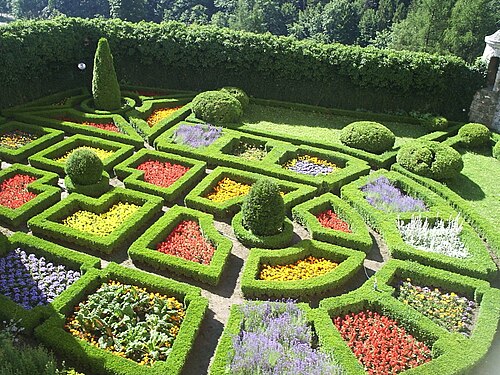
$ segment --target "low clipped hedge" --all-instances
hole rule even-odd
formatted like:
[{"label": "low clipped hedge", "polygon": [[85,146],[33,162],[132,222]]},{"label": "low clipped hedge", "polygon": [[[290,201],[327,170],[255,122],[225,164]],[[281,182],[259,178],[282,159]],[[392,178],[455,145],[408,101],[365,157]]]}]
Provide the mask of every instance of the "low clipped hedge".
[{"label": "low clipped hedge", "polygon": [[500,141],[498,142],[496,142],[493,148],[492,153],[493,157],[500,161]]},{"label": "low clipped hedge", "polygon": [[490,140],[490,131],[485,125],[477,123],[467,123],[461,127],[458,133],[459,138],[462,145],[468,148],[479,148],[489,146]]},{"label": "low clipped hedge", "polygon": [[[345,247],[367,252],[371,249],[373,242],[367,227],[363,219],[348,203],[331,193],[327,193],[296,206],[292,210],[292,215],[294,220],[306,228],[314,240],[326,242]],[[341,231],[323,227],[315,216],[329,209],[336,213],[340,218],[348,223],[351,233],[346,233]]]},{"label": "low clipped hedge", "polygon": [[256,247],[268,249],[277,249],[285,247],[289,245],[293,238],[293,223],[287,218],[285,218],[281,232],[273,235],[257,235],[245,228],[242,221],[243,217],[241,210],[233,218],[231,224],[236,237],[245,247]]},{"label": "low clipped hedge", "polygon": [[[333,290],[337,290],[354,276],[362,266],[366,255],[362,252],[312,240],[304,240],[289,248],[277,250],[251,249],[249,257],[246,261],[241,283],[242,292],[246,298],[257,298],[261,299],[272,298],[294,298],[319,297]],[[263,264],[276,265],[284,265],[293,263],[309,256],[314,256],[318,258],[324,258],[338,263],[337,267],[326,274],[303,280],[279,281],[259,280],[258,276]]]},{"label": "low clipped hedge", "polygon": [[[232,242],[219,233],[214,226],[213,216],[188,208],[175,205],[170,210],[158,220],[141,236],[132,244],[128,251],[130,258],[135,262],[142,263],[158,270],[167,270],[177,274],[184,275],[205,283],[212,285],[217,285],[223,272],[232,248]],[[201,264],[172,255],[162,253],[156,250],[156,245],[165,239],[180,222],[186,220],[193,220],[198,222],[205,238],[212,243],[216,250],[211,260],[209,265]]]},{"label": "low clipped hedge", "polygon": [[[98,198],[92,198],[81,194],[73,193],[57,204],[47,209],[42,213],[34,217],[28,222],[28,226],[35,234],[65,243],[70,243],[86,251],[109,254],[122,245],[142,228],[147,227],[148,223],[161,211],[162,199],[151,195],[122,188],[115,188]],[[109,235],[101,237],[63,225],[62,220],[80,210],[85,210],[97,213],[104,213],[113,205],[121,201],[141,206],[136,212]]]},{"label": "low clipped hedge", "polygon": [[73,88],[56,92],[48,95],[42,96],[30,101],[7,108],[2,109],[2,113],[10,117],[19,112],[34,112],[52,109],[65,110],[75,107],[84,98],[88,95],[88,91],[84,87],[80,88]]},{"label": "low clipped hedge", "polygon": [[30,333],[34,330],[33,329],[47,318],[62,310],[68,301],[76,295],[81,292],[85,285],[92,277],[95,273],[96,269],[100,268],[100,259],[68,249],[33,236],[20,232],[16,232],[6,240],[6,242],[0,248],[0,257],[6,256],[10,251],[19,248],[29,253],[33,253],[38,257],[43,257],[48,261],[53,262],[59,265],[64,265],[74,270],[78,270],[82,272],[82,276],[76,282],[71,285],[50,303],[43,306],[37,306],[30,310],[26,310],[22,307],[8,298],[0,294],[0,320],[20,320],[20,324]]},{"label": "low clipped hedge", "polygon": [[21,225],[26,224],[27,220],[55,204],[61,199],[60,190],[57,184],[58,180],[58,176],[51,172],[44,171],[28,166],[20,164],[14,164],[10,167],[0,171],[0,183],[18,174],[26,174],[37,178],[37,180],[28,185],[27,189],[31,192],[37,194],[37,196],[15,209],[0,205],[0,222],[9,227],[18,227]]},{"label": "low clipped hedge", "polygon": [[[199,330],[208,305],[207,299],[201,296],[200,289],[186,284],[111,263],[104,270],[94,274],[92,278],[80,292],[72,297],[58,315],[51,318],[35,330],[35,336],[45,345],[55,352],[60,358],[64,358],[71,364],[99,374],[134,375],[140,373],[152,375],[169,374],[180,375]],[[76,338],[64,329],[66,317],[71,314],[75,306],[100,287],[101,284],[111,280],[118,281],[122,283],[135,285],[151,291],[174,297],[187,305],[186,314],[167,360],[157,362],[151,366],[142,366],[135,362],[115,355],[107,351],[91,345],[83,340]]]},{"label": "low clipped hedge", "polygon": [[77,193],[88,196],[93,197],[98,197],[111,189],[111,185],[109,183],[109,174],[103,171],[101,174],[101,177],[97,183],[83,185],[74,183],[74,182],[68,175],[64,179],[64,183],[66,188],[69,193]]},{"label": "low clipped hedge", "polygon": [[346,126],[340,131],[339,138],[343,145],[377,154],[389,151],[393,148],[395,141],[395,135],[387,128],[383,125],[379,123],[371,121],[357,121]]},{"label": "low clipped hedge", "polygon": [[0,136],[10,132],[18,130],[37,135],[38,138],[21,147],[14,149],[0,146],[0,158],[11,163],[22,163],[26,162],[28,157],[64,139],[64,132],[46,127],[36,126],[15,121],[10,121],[0,126]]},{"label": "low clipped hedge", "polygon": [[134,151],[134,146],[83,135],[74,135],[29,157],[28,160],[32,166],[58,173],[60,176],[64,175],[64,168],[65,164],[53,160],[64,155],[74,149],[82,146],[86,146],[103,149],[109,151],[114,151],[113,155],[103,160],[104,170],[111,174],[114,166],[131,156]]},{"label": "low clipped hedge", "polygon": [[[224,167],[217,167],[194,188],[191,191],[185,198],[185,202],[186,206],[202,211],[213,214],[216,218],[228,218],[238,212],[245,196],[242,196],[230,199],[224,202],[214,202],[205,197],[207,194],[212,191],[219,181],[226,177],[245,184],[252,184],[263,176],[256,173],[246,172]],[[285,209],[289,211],[292,207],[314,196],[316,188],[311,186],[275,179],[274,179],[286,194],[284,196]]]},{"label": "low clipped hedge", "polygon": [[[191,112],[191,105],[189,104],[193,96],[186,98],[172,98],[145,100],[142,105],[126,112],[126,115],[129,120],[131,125],[139,135],[151,144],[159,136],[178,122],[184,120]],[[148,126],[147,119],[155,110],[163,108],[171,108],[173,107],[182,107],[167,117],[161,120],[152,127]]]},{"label": "low clipped hedge", "polygon": [[[114,169],[115,173],[123,182],[127,188],[143,192],[161,197],[167,202],[174,202],[183,194],[188,191],[204,177],[206,166],[205,162],[168,153],[145,149],[142,149],[135,154],[116,166]],[[149,160],[154,160],[162,162],[168,162],[172,164],[179,164],[190,169],[180,178],[168,187],[161,187],[144,181],[144,172],[137,169],[139,165]]]}]

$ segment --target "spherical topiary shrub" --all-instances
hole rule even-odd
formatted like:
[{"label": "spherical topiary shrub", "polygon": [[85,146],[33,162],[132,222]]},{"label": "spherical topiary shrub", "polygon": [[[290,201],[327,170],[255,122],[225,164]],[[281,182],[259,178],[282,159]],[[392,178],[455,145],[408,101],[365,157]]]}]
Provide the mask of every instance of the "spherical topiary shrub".
[{"label": "spherical topiary shrub", "polygon": [[493,157],[500,161],[500,141],[496,143],[493,148]]},{"label": "spherical topiary shrub", "polygon": [[207,91],[197,95],[193,100],[192,105],[192,109],[196,117],[210,123],[227,123],[239,121],[243,113],[240,101],[230,94],[223,91]]},{"label": "spherical topiary shrub", "polygon": [[489,144],[490,136],[490,131],[485,125],[477,123],[469,123],[464,125],[460,128],[458,133],[461,143],[465,146],[471,148],[476,148],[486,146]]},{"label": "spherical topiary shrub", "polygon": [[447,128],[448,128],[449,124],[448,120],[444,117],[440,116],[434,116],[430,114],[429,114],[422,116],[422,121],[421,119],[422,124],[431,130],[435,131],[439,130],[443,130]]},{"label": "spherical topiary shrub", "polygon": [[340,141],[347,146],[378,154],[392,149],[395,142],[395,136],[392,131],[380,123],[368,121],[357,121],[359,122],[354,122],[344,127],[340,132]]},{"label": "spherical topiary shrub", "polygon": [[463,162],[461,156],[456,150],[449,146],[443,145],[439,143],[430,141],[418,141],[416,142],[410,142],[402,146],[397,155],[397,162],[406,169],[416,174],[434,179],[439,181],[453,178],[460,173],[463,167]]},{"label": "spherical topiary shrub", "polygon": [[90,185],[98,183],[102,176],[103,168],[103,164],[99,157],[93,151],[83,149],[73,151],[65,163],[65,171],[66,173],[74,184],[83,185]]},{"label": "spherical topiary shrub", "polygon": [[265,178],[254,183],[249,193],[242,204],[242,223],[244,227],[255,235],[264,236],[269,236],[277,234],[282,230],[285,218],[285,210],[283,198],[280,193],[279,185],[272,181]]},{"label": "spherical topiary shrub", "polygon": [[247,94],[241,89],[236,87],[225,87],[221,89],[221,91],[226,92],[233,96],[241,103],[243,111],[248,105],[249,103],[249,98]]}]

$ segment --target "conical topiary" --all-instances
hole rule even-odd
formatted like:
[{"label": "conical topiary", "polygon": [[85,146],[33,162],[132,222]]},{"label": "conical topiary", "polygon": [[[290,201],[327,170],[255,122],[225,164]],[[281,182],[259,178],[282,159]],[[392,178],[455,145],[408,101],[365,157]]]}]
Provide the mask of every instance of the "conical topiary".
[{"label": "conical topiary", "polygon": [[98,43],[94,59],[94,63],[92,85],[92,92],[96,109],[108,111],[111,111],[119,109],[121,105],[121,93],[113,63],[113,59],[107,39],[101,38]]},{"label": "conical topiary", "polygon": [[274,182],[268,179],[263,179],[256,182],[252,187],[249,193],[242,204],[242,223],[244,227],[255,235],[264,236],[270,236],[278,234],[283,228],[285,217],[285,211],[283,197],[281,196],[279,186]]}]

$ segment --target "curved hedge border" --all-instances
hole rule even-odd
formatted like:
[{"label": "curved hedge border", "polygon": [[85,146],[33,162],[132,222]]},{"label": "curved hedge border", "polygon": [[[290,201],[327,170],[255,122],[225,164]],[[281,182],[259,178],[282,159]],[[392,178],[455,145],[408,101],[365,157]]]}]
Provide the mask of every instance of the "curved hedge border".
[{"label": "curved hedge border", "polygon": [[[221,203],[212,201],[205,197],[208,193],[212,191],[219,181],[226,177],[245,184],[252,184],[262,177],[260,174],[242,171],[224,167],[217,167],[194,188],[189,192],[185,198],[185,202],[186,206],[205,212],[211,213],[217,218],[228,218],[238,212],[242,203],[244,196],[233,198]],[[317,189],[311,186],[270,178],[275,181],[285,192],[284,199],[285,207],[288,211],[294,206],[313,197]]]},{"label": "curved hedge border", "polygon": [[150,100],[168,99],[172,99],[193,98],[196,94],[196,92],[187,90],[180,90],[164,89],[152,86],[142,86],[123,84],[125,85],[120,85],[123,95],[128,96],[135,96],[142,102]]},{"label": "curved hedge border", "polygon": [[[371,236],[363,219],[348,203],[331,193],[327,193],[296,206],[292,210],[292,215],[295,221],[306,228],[311,235],[313,239],[366,252],[370,251],[373,243]],[[346,233],[341,231],[323,227],[315,216],[329,209],[333,211],[342,219],[348,223],[351,233]]]},{"label": "curved hedge border", "polygon": [[63,247],[21,232],[16,232],[13,236],[8,237],[6,246],[0,247],[0,257],[4,257],[11,251],[15,249],[20,248],[28,253],[33,253],[39,257],[43,256],[49,261],[60,265],[64,265],[74,270],[80,270],[83,276],[53,300],[50,304],[42,306],[37,306],[30,310],[26,310],[22,307],[8,298],[0,294],[0,319],[5,320],[20,320],[23,327],[30,332],[47,317],[53,316],[55,312],[60,312],[70,298],[80,292],[86,283],[93,275],[92,269],[100,268],[100,259],[68,249]]},{"label": "curved hedge border", "polygon": [[[151,195],[122,188],[115,188],[98,198],[92,198],[76,193],[72,193],[62,201],[47,209],[42,213],[32,218],[28,223],[29,228],[36,234],[65,243],[70,243],[90,252],[100,252],[108,254],[124,244],[133,234],[137,234],[140,229],[145,227],[161,210],[163,199]],[[79,210],[86,210],[96,213],[106,212],[109,208],[121,201],[141,206],[135,213],[109,235],[101,237],[63,225],[60,221]]]},{"label": "curved hedge border", "polygon": [[16,209],[10,208],[0,205],[0,222],[9,227],[17,227],[23,224],[26,224],[27,220],[55,204],[60,200],[61,189],[57,186],[58,180],[58,176],[52,172],[48,172],[24,165],[20,164],[14,164],[10,167],[0,171],[0,183],[20,173],[29,175],[37,178],[37,180],[29,184],[27,190],[36,194],[37,196]]},{"label": "curved hedge border", "polygon": [[[175,205],[170,209],[130,246],[128,253],[131,259],[136,262],[147,264],[155,269],[166,270],[182,275],[188,276],[205,283],[212,285],[218,284],[223,271],[232,248],[232,242],[219,233],[214,226],[213,216],[209,214],[204,213],[188,208]],[[185,220],[194,220],[198,223],[205,238],[212,243],[216,250],[211,260],[209,265],[205,265],[191,261],[175,256],[162,253],[156,250],[156,245],[165,239],[180,222]]]},{"label": "curved hedge border", "polygon": [[101,175],[101,179],[97,183],[86,185],[75,184],[67,174],[64,178],[64,183],[66,190],[70,193],[77,193],[88,196],[94,197],[98,197],[110,190],[112,188],[109,182],[109,174],[103,171]]},{"label": "curved hedge border", "polygon": [[[114,114],[104,115],[84,113],[72,108],[62,110],[58,109],[54,109],[32,112],[15,112],[14,117],[22,121],[49,127],[52,128],[62,130],[67,134],[79,134],[101,138],[112,141],[121,142],[132,145],[137,149],[144,146],[144,141],[136,132],[132,126],[120,115]],[[101,129],[79,123],[78,122],[89,121],[99,123],[105,123],[112,122],[120,131],[120,133]],[[57,119],[60,116],[67,117],[75,121],[65,121]]]},{"label": "curved hedge border", "polygon": [[[197,183],[202,179],[205,174],[206,164],[205,162],[172,154],[146,149],[141,149],[132,156],[116,166],[114,169],[116,176],[123,180],[125,187],[135,190],[162,197],[167,202],[173,202],[178,199],[181,195],[188,191]],[[137,166],[149,160],[153,160],[178,164],[189,168],[189,170],[180,178],[167,188],[161,187],[147,182],[143,180],[144,172],[137,169]]]},{"label": "curved hedge border", "polygon": [[[175,375],[180,375],[199,330],[208,306],[208,300],[200,295],[200,289],[183,283],[131,269],[111,263],[104,270],[94,274],[83,290],[73,296],[67,303],[61,314],[53,317],[35,330],[35,336],[58,355],[73,364],[100,374],[131,375],[141,374],[150,375],[170,374]],[[95,347],[80,339],[76,338],[64,329],[65,320],[76,305],[110,279],[128,284],[136,285],[151,291],[174,297],[187,305],[186,314],[168,357],[165,361],[159,361],[151,366],[142,366],[135,362],[115,355],[105,350]]]},{"label": "curved hedge border", "polygon": [[[141,106],[126,112],[125,114],[129,120],[130,123],[137,133],[147,141],[151,143],[161,134],[178,122],[184,120],[191,112],[191,107],[188,103],[192,101],[192,96],[184,99],[153,99],[144,101]],[[167,117],[161,120],[151,128],[147,123],[146,120],[155,109],[176,107],[181,105],[182,107]]]},{"label": "curved hedge border", "polygon": [[128,145],[116,142],[84,135],[74,135],[29,157],[28,159],[30,164],[35,167],[55,172],[62,176],[65,174],[64,169],[64,164],[56,161],[53,159],[63,156],[68,152],[80,146],[87,146],[104,149],[110,151],[114,151],[113,155],[103,160],[104,170],[110,174],[114,166],[132,155],[134,151],[133,145]]},{"label": "curved hedge border", "polygon": [[81,85],[82,73],[77,70],[75,62],[85,61],[90,67],[98,37],[106,37],[110,43],[118,76],[126,83],[205,90],[231,84],[243,89],[252,96],[297,102],[304,101],[325,106],[351,109],[362,108],[382,111],[401,110],[437,113],[450,118],[465,118],[463,109],[469,107],[474,93],[483,85],[482,72],[475,70],[457,57],[432,55],[424,53],[384,50],[336,44],[325,45],[310,41],[297,41],[291,38],[255,34],[207,26],[188,26],[174,22],[157,24],[144,22],[136,24],[119,20],[56,18],[51,20],[14,22],[2,28],[0,35],[0,64],[3,68],[0,77],[3,87],[0,107],[5,107],[58,90]]},{"label": "curved hedge border", "polygon": [[[327,292],[338,289],[355,275],[362,266],[366,255],[362,252],[312,240],[304,240],[291,247],[277,250],[251,249],[249,257],[246,261],[241,282],[241,288],[245,298],[299,298],[323,295]],[[278,265],[284,265],[293,263],[309,256],[314,256],[318,258],[324,258],[338,263],[338,267],[323,275],[304,280],[284,281],[270,281],[257,279],[263,264]]]},{"label": "curved hedge border", "polygon": [[17,130],[25,131],[38,136],[38,138],[32,141],[27,144],[16,149],[12,149],[0,146],[0,158],[11,163],[19,163],[26,162],[28,157],[64,139],[64,132],[50,128],[31,125],[15,121],[10,121],[0,126],[0,135]]},{"label": "curved hedge border", "polygon": [[242,221],[242,213],[240,210],[233,218],[231,224],[236,237],[240,243],[249,248],[256,247],[268,249],[279,249],[288,246],[292,241],[294,233],[292,221],[286,217],[283,224],[282,231],[277,234],[265,236],[256,235],[244,227]]}]

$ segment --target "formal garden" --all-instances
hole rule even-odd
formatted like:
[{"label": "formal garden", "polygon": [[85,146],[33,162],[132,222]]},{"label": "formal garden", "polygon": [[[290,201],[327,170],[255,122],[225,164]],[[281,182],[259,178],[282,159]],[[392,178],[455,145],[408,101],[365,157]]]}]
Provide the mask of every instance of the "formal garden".
[{"label": "formal garden", "polygon": [[[192,87],[196,79],[202,80],[203,68],[189,76],[189,53],[212,74],[218,71],[217,41],[212,29],[181,28],[174,42],[167,27],[102,21],[31,21],[7,27],[0,35],[5,46],[17,39],[32,47],[27,53],[37,62],[54,60],[44,73],[22,56],[18,61],[0,53],[0,60],[12,73],[1,96],[0,139],[0,357],[5,374],[29,373],[102,375],[165,374],[374,374],[476,374],[498,346],[500,239],[500,135],[481,124],[468,122],[462,110],[472,89],[480,87],[482,76],[455,58],[444,61],[430,55],[385,56],[394,72],[401,68],[398,82],[387,73],[366,70],[356,77],[346,61],[340,61],[338,91],[328,97],[329,82],[320,87],[329,63],[313,45],[303,59],[318,67],[308,81],[283,93],[284,83],[307,73],[290,63],[301,45],[272,37],[231,34],[226,45],[239,60],[229,62],[224,80],[205,80],[203,90]],[[252,58],[237,50],[238,41],[262,58],[265,49],[282,47],[284,56],[273,63],[288,67],[274,87],[267,83],[271,56],[252,66],[263,88],[244,74],[238,78],[237,66]],[[156,66],[146,73],[154,79],[137,80],[145,72],[132,66],[134,61],[157,60],[151,39],[135,47],[133,38],[142,38],[141,28],[148,28],[166,48],[171,47],[183,63],[165,71]],[[195,36],[215,44],[215,49],[178,47]],[[82,41],[92,54],[91,62],[76,58]],[[399,66],[413,57],[418,66],[412,75]],[[414,105],[419,113],[390,108],[396,97],[404,110]],[[355,60],[361,52],[354,47],[345,58]],[[349,97],[358,105],[372,111],[349,108]],[[369,66],[381,57],[361,56]],[[33,93],[20,87],[32,79]],[[355,100],[376,87],[378,93]],[[57,58],[55,47],[69,54]],[[61,35],[73,36],[73,41],[63,41]],[[67,79],[66,87],[54,78]],[[43,39],[47,45],[33,47]]]}]

